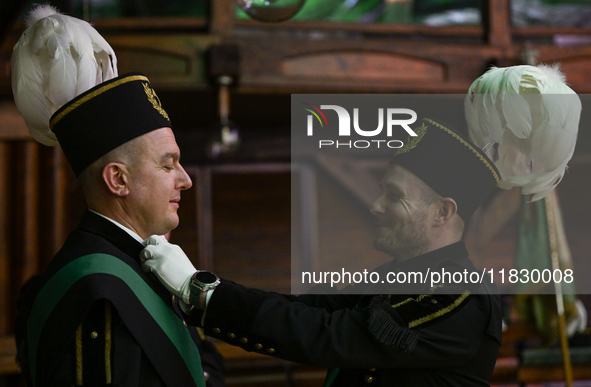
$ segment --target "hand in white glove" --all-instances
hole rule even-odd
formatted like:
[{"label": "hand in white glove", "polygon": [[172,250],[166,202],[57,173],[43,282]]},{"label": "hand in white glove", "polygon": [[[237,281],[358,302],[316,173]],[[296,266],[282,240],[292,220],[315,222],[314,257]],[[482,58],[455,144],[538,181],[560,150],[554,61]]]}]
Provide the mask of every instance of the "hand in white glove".
[{"label": "hand in white glove", "polygon": [[164,286],[173,294],[181,298],[182,301],[189,305],[190,283],[192,275],[197,271],[191,262],[180,247],[170,243],[162,236],[153,235],[147,239],[143,243],[145,247],[140,254],[143,270],[147,272],[153,272]]}]

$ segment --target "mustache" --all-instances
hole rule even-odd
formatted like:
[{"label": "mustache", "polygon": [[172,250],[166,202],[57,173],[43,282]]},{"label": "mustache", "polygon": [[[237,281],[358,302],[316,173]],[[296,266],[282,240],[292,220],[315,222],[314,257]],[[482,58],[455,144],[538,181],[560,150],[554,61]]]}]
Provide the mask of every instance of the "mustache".
[{"label": "mustache", "polygon": [[378,219],[377,221],[376,219],[375,226],[378,227],[390,227],[394,226],[397,222],[386,220],[385,219],[383,220]]}]

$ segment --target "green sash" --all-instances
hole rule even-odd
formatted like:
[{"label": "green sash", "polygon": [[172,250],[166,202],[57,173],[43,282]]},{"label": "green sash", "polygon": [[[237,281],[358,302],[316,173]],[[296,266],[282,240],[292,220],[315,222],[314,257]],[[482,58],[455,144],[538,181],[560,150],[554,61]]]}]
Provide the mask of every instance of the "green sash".
[{"label": "green sash", "polygon": [[188,330],[181,321],[168,306],[132,268],[116,257],[105,254],[91,254],[76,259],[62,268],[43,286],[34,303],[27,323],[30,370],[33,383],[35,385],[37,349],[43,327],[54,308],[74,283],[85,276],[93,274],[108,274],[119,278],[127,284],[145,308],[171,341],[183,359],[197,387],[206,387],[199,352]]}]

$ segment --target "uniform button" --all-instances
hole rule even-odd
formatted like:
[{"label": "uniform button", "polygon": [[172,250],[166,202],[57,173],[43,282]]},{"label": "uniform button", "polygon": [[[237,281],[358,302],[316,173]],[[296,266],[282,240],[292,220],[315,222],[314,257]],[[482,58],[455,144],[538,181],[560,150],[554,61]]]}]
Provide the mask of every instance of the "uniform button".
[{"label": "uniform button", "polygon": [[375,372],[376,370],[376,368],[372,368],[368,370],[371,372]]},{"label": "uniform button", "polygon": [[95,331],[94,331],[90,333],[90,337],[93,339],[96,339],[98,337],[98,333]]},{"label": "uniform button", "polygon": [[213,332],[218,334],[222,332],[221,331],[219,328],[213,328],[212,330]]},{"label": "uniform button", "polygon": [[369,375],[366,375],[364,379],[365,383],[369,384],[373,382],[373,376]]},{"label": "uniform button", "polygon": [[254,345],[254,348],[258,350],[262,349],[263,348],[262,344],[258,343]]},{"label": "uniform button", "polygon": [[268,348],[266,351],[269,353],[274,353],[275,351],[276,350],[272,348]]},{"label": "uniform button", "polygon": [[227,336],[228,338],[233,339],[237,336],[236,335],[232,333],[228,333]]},{"label": "uniform button", "polygon": [[183,324],[185,325],[186,328],[188,326],[186,322],[186,321],[183,320]]},{"label": "uniform button", "polygon": [[240,341],[241,342],[245,344],[248,343],[248,339],[244,337],[243,337],[239,339]]},{"label": "uniform button", "polygon": [[204,371],[204,377],[206,381],[208,380],[210,376],[208,372]]}]

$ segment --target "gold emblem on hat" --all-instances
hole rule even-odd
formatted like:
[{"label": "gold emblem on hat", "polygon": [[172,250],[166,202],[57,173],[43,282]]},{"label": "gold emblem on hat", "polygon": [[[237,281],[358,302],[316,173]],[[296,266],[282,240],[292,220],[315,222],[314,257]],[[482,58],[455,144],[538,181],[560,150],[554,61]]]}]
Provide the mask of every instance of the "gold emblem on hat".
[{"label": "gold emblem on hat", "polygon": [[427,125],[423,122],[421,126],[417,129],[416,128],[415,133],[417,134],[416,138],[409,135],[407,142],[403,147],[398,150],[394,156],[395,157],[399,155],[410,151],[410,150],[415,148],[420,141],[421,141],[427,130]]},{"label": "gold emblem on hat", "polygon": [[144,90],[147,96],[149,101],[158,112],[165,118],[169,121],[170,121],[169,117],[165,110],[162,107],[159,99],[155,92],[150,86],[148,83],[143,83]]}]

